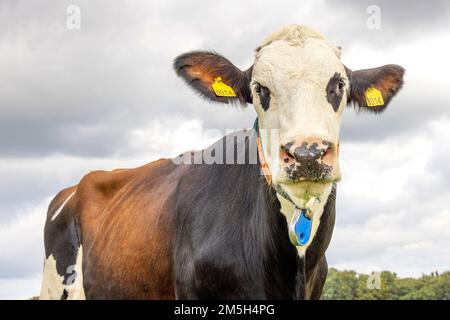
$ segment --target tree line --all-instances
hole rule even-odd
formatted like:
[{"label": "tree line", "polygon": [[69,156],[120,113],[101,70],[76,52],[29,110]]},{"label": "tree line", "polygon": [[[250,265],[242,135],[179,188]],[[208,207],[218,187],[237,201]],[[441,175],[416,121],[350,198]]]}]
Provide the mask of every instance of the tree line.
[{"label": "tree line", "polygon": [[366,274],[361,274],[354,271],[340,271],[330,267],[322,296],[322,299],[329,300],[432,300],[446,300],[450,299],[450,270],[440,274],[436,271],[428,275],[423,275],[419,278],[399,278],[395,273],[388,271],[383,271],[378,273]]}]

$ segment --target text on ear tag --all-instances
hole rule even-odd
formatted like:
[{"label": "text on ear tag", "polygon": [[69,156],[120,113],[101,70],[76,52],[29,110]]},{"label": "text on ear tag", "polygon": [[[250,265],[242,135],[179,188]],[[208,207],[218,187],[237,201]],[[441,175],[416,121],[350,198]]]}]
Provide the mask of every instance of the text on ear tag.
[{"label": "text on ear tag", "polygon": [[232,88],[223,82],[221,77],[217,77],[214,79],[214,83],[212,84],[212,88],[216,96],[225,97],[236,97],[236,94]]},{"label": "text on ear tag", "polygon": [[368,107],[372,107],[383,106],[384,104],[384,100],[380,90],[377,89],[373,87],[369,88],[365,91],[365,96],[366,102]]}]

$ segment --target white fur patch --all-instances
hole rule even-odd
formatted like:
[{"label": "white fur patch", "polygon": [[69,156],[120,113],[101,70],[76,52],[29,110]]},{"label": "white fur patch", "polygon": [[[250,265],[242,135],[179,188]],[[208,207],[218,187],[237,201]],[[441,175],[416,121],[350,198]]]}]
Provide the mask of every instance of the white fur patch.
[{"label": "white fur patch", "polygon": [[[301,246],[297,246],[297,251],[300,257],[304,256],[309,246],[314,239],[316,233],[320,224],[320,220],[324,210],[324,207],[327,201],[332,189],[332,183],[324,191],[324,193],[319,197],[320,201],[309,208],[312,215],[312,224],[310,238],[307,244]],[[277,194],[279,200],[281,205],[281,212],[285,216],[289,229],[289,224],[295,209],[294,205],[283,197]]]},{"label": "white fur patch", "polygon": [[74,191],[63,203],[53,215],[52,214],[51,221],[54,221],[56,218],[61,212],[64,207],[67,203],[72,197],[75,193]]},{"label": "white fur patch", "polygon": [[85,295],[83,285],[82,262],[83,251],[81,244],[77,253],[76,264],[72,266],[67,267],[66,271],[69,276],[68,278],[67,285],[63,284],[64,277],[58,274],[56,267],[56,259],[51,255],[45,260],[42,285],[39,300],[60,300],[65,290],[66,291],[68,300],[80,300],[85,299]]},{"label": "white fur patch", "polygon": [[83,284],[82,262],[83,252],[82,246],[80,244],[77,254],[76,264],[69,270],[71,274],[69,278],[68,285],[65,286],[65,288],[68,293],[68,300],[86,300]]},{"label": "white fur patch", "polygon": [[45,261],[44,266],[43,279],[40,296],[40,300],[56,300],[60,299],[63,293],[64,288],[63,281],[63,277],[57,273],[56,265],[56,261],[51,254]]}]

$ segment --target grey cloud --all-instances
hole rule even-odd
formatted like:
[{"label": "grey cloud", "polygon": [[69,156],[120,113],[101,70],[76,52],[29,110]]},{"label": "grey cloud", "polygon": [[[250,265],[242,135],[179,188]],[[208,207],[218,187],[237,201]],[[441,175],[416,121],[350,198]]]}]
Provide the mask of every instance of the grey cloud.
[{"label": "grey cloud", "polygon": [[[67,187],[76,181],[69,179],[62,179],[57,173],[58,169],[48,170],[51,168],[44,168],[38,171],[35,167],[31,169],[23,168],[17,169],[5,169],[0,170],[1,179],[0,188],[0,224],[9,223],[22,215],[25,207],[33,207],[39,204],[45,198],[54,196],[62,188]],[[46,211],[42,210],[42,215],[45,216]]]},{"label": "grey cloud", "polygon": [[[423,263],[414,272],[431,272],[434,267],[444,271],[448,266],[442,266],[441,261],[450,261],[450,256],[447,251],[448,237],[445,233],[440,232],[429,225],[441,215],[440,208],[447,203],[450,195],[448,190],[440,190],[439,194],[429,198],[433,199],[432,203],[426,201],[426,197],[419,197],[407,187],[404,195],[400,198],[384,203],[374,197],[368,197],[369,202],[358,202],[358,199],[338,199],[338,208],[335,235],[328,252],[329,264],[334,265],[349,263],[357,267],[359,262],[364,261],[365,266],[376,266],[383,265],[383,268],[404,274],[409,265],[397,256],[390,257],[388,261],[383,261],[383,257],[387,255],[393,250],[397,250],[408,259],[417,259],[417,255],[412,252],[407,252],[407,246],[412,244],[431,243],[434,250],[447,252],[443,255],[430,255],[430,259],[427,263]],[[429,177],[424,176],[414,181],[426,187],[431,187],[428,183]]]},{"label": "grey cloud", "polygon": [[[171,66],[172,58],[188,48],[181,48],[171,52],[158,34],[169,32],[163,26],[150,32],[132,18],[143,14],[135,8],[110,6],[104,2],[102,6],[86,2],[81,3],[83,24],[81,31],[70,31],[65,28],[65,5],[52,3],[48,5],[50,13],[42,12],[42,6],[13,5],[6,11],[13,13],[4,18],[11,27],[2,30],[9,30],[7,39],[21,37],[27,45],[23,47],[11,41],[4,41],[3,45],[12,51],[17,50],[18,55],[12,55],[5,58],[0,84],[0,153],[4,156],[40,156],[57,152],[87,156],[108,156],[125,143],[120,136],[126,136],[128,131],[143,124],[148,120],[183,113],[189,116],[199,116],[207,121],[212,117],[211,106],[188,93],[182,82],[176,79]],[[158,12],[149,10],[146,19],[161,24],[163,19],[157,19]],[[141,38],[148,38],[144,46]],[[20,15],[21,19],[13,20]]]},{"label": "grey cloud", "polygon": [[349,107],[345,112],[342,124],[342,131],[341,136],[343,141],[351,141],[373,143],[380,142],[388,138],[399,136],[407,136],[416,133],[422,129],[426,128],[430,121],[441,119],[450,118],[450,110],[440,101],[434,101],[433,97],[426,101],[424,99],[408,102],[408,100],[414,100],[411,96],[404,99],[400,97],[406,95],[400,93],[397,101],[393,101],[386,111],[379,115],[375,115],[369,112],[360,112],[353,110]]},{"label": "grey cloud", "polygon": [[[441,32],[446,32],[450,26],[450,6],[448,1],[443,0],[433,1],[432,3],[425,1],[412,1],[402,0],[398,1],[380,0],[373,1],[369,0],[355,1],[347,0],[341,1],[333,0],[326,1],[328,11],[329,10],[336,13],[334,18],[335,30],[333,33],[337,38],[341,38],[344,46],[357,42],[374,48],[383,48],[395,46],[399,44],[414,40],[421,37],[427,37],[433,34]],[[367,20],[370,15],[366,10],[371,5],[375,5],[380,8],[381,20],[381,29],[370,29],[366,27]]]}]

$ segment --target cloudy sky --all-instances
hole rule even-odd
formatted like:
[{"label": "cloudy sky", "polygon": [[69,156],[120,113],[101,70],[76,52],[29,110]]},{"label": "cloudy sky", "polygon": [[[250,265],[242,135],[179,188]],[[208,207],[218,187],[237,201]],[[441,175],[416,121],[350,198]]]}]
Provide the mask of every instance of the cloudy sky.
[{"label": "cloudy sky", "polygon": [[[252,107],[242,109],[206,102],[188,89],[172,70],[171,62],[178,54],[195,49],[211,49],[220,52],[243,69],[252,63],[254,50],[265,36],[281,26],[292,23],[309,24],[324,33],[331,43],[342,46],[344,63],[351,69],[368,68],[390,63],[401,64],[407,71],[404,88],[392,102],[386,112],[378,116],[346,110],[343,122],[341,148],[343,179],[338,188],[337,221],[328,255],[330,266],[367,272],[389,269],[403,276],[416,276],[433,271],[450,270],[450,82],[449,78],[450,34],[450,4],[446,1],[421,2],[377,0],[367,1],[162,1],[41,1],[1,0],[0,5],[0,298],[23,298],[38,294],[44,254],[42,234],[47,205],[58,190],[78,182],[80,177],[91,170],[138,166],[164,156],[173,156],[188,149],[205,147],[217,138],[220,130],[250,127],[255,117]],[[368,8],[372,3],[380,8],[380,29],[367,28]],[[80,29],[69,29],[67,7],[77,5],[81,11]]]}]

